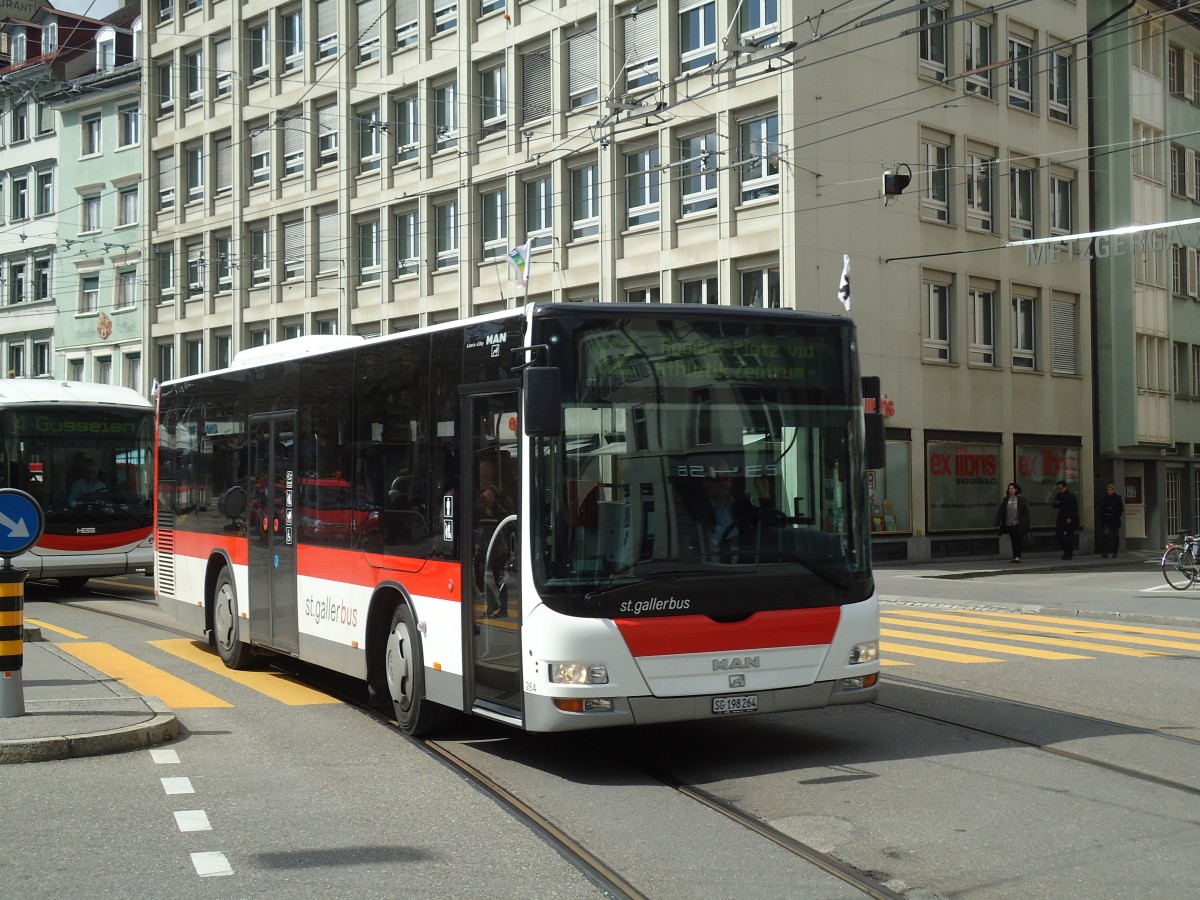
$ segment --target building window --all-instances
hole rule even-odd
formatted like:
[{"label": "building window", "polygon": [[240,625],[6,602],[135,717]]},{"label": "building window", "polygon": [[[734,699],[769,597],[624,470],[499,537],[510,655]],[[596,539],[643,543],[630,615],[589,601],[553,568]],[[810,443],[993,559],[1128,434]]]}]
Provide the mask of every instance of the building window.
[{"label": "building window", "polygon": [[647,287],[628,288],[625,293],[625,302],[630,303],[660,303],[660,290],[658,286],[647,286]]},{"label": "building window", "polygon": [[175,293],[175,278],[174,251],[172,245],[161,245],[155,249],[155,258],[157,263],[159,302],[166,302],[172,299]]},{"label": "building window", "polygon": [[381,275],[380,229],[379,219],[374,217],[369,219],[360,221],[357,226],[358,259],[359,267],[359,284],[365,284],[379,282]]},{"label": "building window", "polygon": [[573,35],[567,41],[567,51],[569,68],[568,81],[568,102],[570,110],[575,110],[597,103],[599,98],[598,39],[595,28]]},{"label": "building window", "polygon": [[270,254],[270,234],[265,225],[259,224],[248,229],[248,242],[250,250],[251,276],[251,286],[259,286],[268,285],[271,281]]},{"label": "building window", "polygon": [[283,222],[281,227],[283,243],[283,262],[284,280],[303,278],[306,251],[305,244],[305,231],[303,219],[299,218]]},{"label": "building window", "polygon": [[363,63],[378,58],[380,54],[380,7],[379,0],[357,0],[357,15],[358,37],[357,44],[358,62]]},{"label": "building window", "polygon": [[234,63],[233,65],[233,42],[227,34],[214,41],[215,73],[215,96],[219,98],[233,94],[232,93]]},{"label": "building window", "polygon": [[778,41],[779,32],[778,15],[778,0],[743,0],[739,16],[739,27],[741,43],[761,47],[775,45]]},{"label": "building window", "polygon": [[270,46],[268,22],[260,21],[246,26],[248,55],[249,83],[254,84],[264,81],[270,76]]},{"label": "building window", "polygon": [[522,122],[529,122],[548,115],[551,109],[552,66],[548,49],[543,48],[522,53]]},{"label": "building window", "polygon": [[1049,54],[1047,78],[1048,88],[1048,114],[1051,119],[1070,124],[1072,120],[1072,55],[1056,50]]},{"label": "building window", "polygon": [[506,68],[503,64],[480,71],[480,96],[482,129],[481,136],[485,137],[491,134],[502,132],[505,128],[507,111],[506,86]]},{"label": "building window", "polygon": [[968,291],[972,318],[972,336],[969,348],[969,363],[976,365],[995,366],[995,295],[993,291],[973,288]]},{"label": "building window", "polygon": [[304,43],[302,14],[300,9],[292,9],[281,14],[283,68],[284,72],[300,69],[304,62]]},{"label": "building window", "polygon": [[480,0],[480,17],[490,13],[498,11],[504,8],[505,0]]},{"label": "building window", "polygon": [[52,372],[51,349],[49,341],[35,341],[33,346],[34,358],[34,370],[32,374],[36,377],[42,377],[49,376]]},{"label": "building window", "polygon": [[83,360],[77,359],[72,359],[67,361],[67,374],[68,380],[75,381],[82,381],[84,377],[84,364]]},{"label": "building window", "polygon": [[99,296],[100,278],[99,274],[88,274],[81,276],[80,285],[79,313],[84,314],[97,312],[99,308]]},{"label": "building window", "polygon": [[118,227],[134,225],[138,224],[139,190],[137,185],[120,190],[118,200]]},{"label": "building window", "polygon": [[1173,294],[1181,296],[1185,294],[1188,281],[1188,270],[1189,248],[1176,245],[1171,246],[1171,289]]},{"label": "building window", "polygon": [[525,182],[525,224],[526,240],[532,248],[549,245],[552,241],[553,215],[553,207],[554,201],[551,176],[547,176]]},{"label": "building window", "polygon": [[81,124],[81,156],[96,156],[102,152],[101,133],[101,113],[94,113],[83,117]]},{"label": "building window", "polygon": [[83,197],[81,203],[81,233],[88,233],[99,231],[101,227],[101,197],[97,195]]},{"label": "building window", "polygon": [[340,220],[336,208],[325,208],[317,213],[317,274],[339,271],[342,263]]},{"label": "building window", "polygon": [[716,0],[681,0],[679,12],[680,71],[687,72],[708,65],[716,60]]},{"label": "building window", "polygon": [[233,163],[232,140],[227,134],[214,139],[215,181],[215,196],[220,197],[232,192],[233,178]]},{"label": "building window", "polygon": [[158,207],[160,211],[166,211],[172,209],[175,204],[175,180],[176,176],[173,154],[163,154],[158,157],[158,191],[159,203]]},{"label": "building window", "polygon": [[744,271],[740,273],[740,305],[746,307],[775,309],[780,307],[780,283],[778,266]]},{"label": "building window", "polygon": [[336,163],[338,159],[339,116],[336,102],[317,109],[318,138],[318,167]]},{"label": "building window", "polygon": [[114,305],[114,309],[127,309],[135,307],[137,302],[137,272],[135,268],[118,270],[116,281],[116,295]]},{"label": "building window", "polygon": [[50,299],[52,280],[52,260],[48,257],[34,259],[34,276],[33,283],[34,295],[33,300],[38,301]]},{"label": "building window", "polygon": [[308,134],[303,116],[293,116],[284,119],[280,127],[282,133],[283,157],[283,177],[304,173],[304,162],[305,144]]},{"label": "building window", "polygon": [[250,153],[250,182],[251,186],[269,183],[271,173],[270,156],[272,133],[265,119],[248,126]]},{"label": "building window", "polygon": [[458,234],[457,205],[455,201],[445,203],[434,206],[435,219],[436,269],[452,268],[458,265]]},{"label": "building window", "polygon": [[9,265],[8,276],[8,295],[7,300],[10,305],[24,302],[27,298],[26,268],[24,263],[13,263]]},{"label": "building window", "polygon": [[1183,197],[1188,195],[1187,186],[1187,155],[1183,146],[1172,144],[1169,149],[1169,175],[1172,194]]},{"label": "building window", "polygon": [[919,32],[920,48],[919,52],[921,73],[940,81],[944,80],[948,68],[946,10],[946,6],[924,6],[919,13]]},{"label": "building window", "polygon": [[337,27],[338,7],[337,0],[317,0],[316,6],[317,50],[317,60],[329,59],[338,56],[338,31]]},{"label": "building window", "polygon": [[1130,57],[1133,66],[1161,80],[1163,76],[1162,69],[1163,65],[1162,52],[1163,22],[1158,18],[1152,19],[1142,18],[1140,22],[1131,28]]},{"label": "building window", "polygon": [[216,288],[217,292],[231,291],[233,284],[233,274],[232,239],[229,233],[215,236],[213,247],[213,256],[216,273]]},{"label": "building window", "polygon": [[378,171],[381,165],[383,130],[378,102],[373,105],[357,109],[355,114],[359,157],[359,175]]},{"label": "building window", "polygon": [[35,176],[36,191],[35,196],[35,215],[44,216],[54,212],[54,193],[53,189],[54,179],[54,172],[50,170],[37,172]]},{"label": "building window", "polygon": [[925,335],[923,345],[924,360],[948,362],[951,358],[951,295],[949,283],[926,282],[924,286],[926,295],[925,326]]},{"label": "building window", "polygon": [[457,26],[457,19],[458,5],[456,0],[434,0],[433,5],[434,33],[438,35],[454,30]]},{"label": "building window", "polygon": [[398,0],[394,5],[394,45],[396,50],[402,49],[416,45],[419,37],[419,24],[420,0]]},{"label": "building window", "polygon": [[1161,130],[1134,120],[1132,127],[1130,154],[1131,169],[1134,175],[1159,183],[1164,183],[1161,148],[1164,140],[1164,134]]},{"label": "building window", "polygon": [[28,116],[28,108],[26,103],[18,103],[11,108],[10,115],[10,137],[12,144],[29,139]]},{"label": "building window", "polygon": [[481,194],[482,220],[482,255],[483,259],[501,258],[505,256],[507,251],[507,229],[508,213],[507,190],[503,188]]},{"label": "building window", "polygon": [[169,61],[156,66],[157,100],[157,113],[160,117],[172,111],[174,106],[173,65]]},{"label": "building window", "polygon": [[98,357],[95,361],[95,382],[99,384],[111,384],[112,372],[112,360],[109,355],[104,357]]},{"label": "building window", "polygon": [[631,228],[654,223],[659,221],[659,162],[658,149],[655,147],[626,154],[626,186],[627,226]]},{"label": "building window", "polygon": [[413,275],[419,271],[420,253],[420,223],[418,211],[414,208],[396,213],[393,219],[393,230],[395,242],[396,276]]},{"label": "building window", "polygon": [[171,21],[174,14],[174,0],[157,0],[158,22],[160,24]]},{"label": "building window", "polygon": [[1008,55],[1011,62],[1008,68],[1008,104],[1018,109],[1033,110],[1033,43],[1023,37],[1009,36],[1008,41]]},{"label": "building window", "polygon": [[204,75],[203,58],[200,49],[192,52],[185,53],[183,59],[184,65],[187,106],[199,105],[204,100]]},{"label": "building window", "polygon": [[189,241],[186,247],[186,276],[187,294],[188,298],[200,295],[205,289],[205,264],[203,244],[198,240]]},{"label": "building window", "polygon": [[993,157],[972,153],[967,158],[968,169],[967,186],[967,218],[966,223],[969,228],[991,231],[993,226],[992,214],[994,206],[994,181],[996,161]]},{"label": "building window", "polygon": [[170,380],[175,377],[175,365],[174,348],[173,343],[167,343],[159,344],[157,349],[158,363],[158,379],[160,382]]},{"label": "building window", "polygon": [[187,183],[187,201],[191,202],[203,199],[204,193],[204,157],[202,148],[197,145],[185,149],[185,163]]},{"label": "building window", "polygon": [[418,157],[420,143],[419,122],[419,108],[417,95],[411,94],[396,99],[393,106],[397,163]]},{"label": "building window", "polygon": [[1015,239],[1027,239],[1033,237],[1035,228],[1034,221],[1034,183],[1035,169],[1023,166],[1010,165],[1010,238]]},{"label": "building window", "polygon": [[1050,179],[1050,229],[1052,234],[1070,234],[1073,230],[1073,180],[1066,178],[1052,175]]},{"label": "building window", "polygon": [[227,334],[218,334],[213,336],[213,354],[214,368],[218,370],[228,368],[232,360],[232,336]]},{"label": "building window", "polygon": [[457,146],[458,125],[457,114],[457,93],[455,81],[435,87],[433,94],[433,115],[435,131],[435,151],[441,151]]},{"label": "building window", "polygon": [[140,107],[135,103],[118,107],[118,148],[131,147],[140,144]]},{"label": "building window", "polygon": [[42,54],[50,54],[58,49],[58,26],[56,22],[49,22],[44,25],[42,29]]},{"label": "building window", "polygon": [[991,97],[992,25],[975,20],[966,23],[967,44],[966,49],[966,70],[971,73],[966,76],[964,84],[964,91],[984,97]]},{"label": "building window", "polygon": [[29,218],[29,198],[28,179],[24,177],[13,177],[11,183],[11,212],[13,221],[21,221]]},{"label": "building window", "polygon": [[715,154],[717,140],[714,131],[702,134],[686,137],[679,141],[679,161],[681,215],[688,215],[714,209],[717,205],[717,158]]},{"label": "building window", "polygon": [[1012,365],[1014,369],[1023,369],[1032,370],[1036,368],[1036,298],[1014,295],[1012,299]]},{"label": "building window", "polygon": [[695,280],[684,280],[680,282],[680,302],[687,304],[716,305],[719,303],[718,281],[717,277],[709,277]]},{"label": "building window", "polygon": [[1051,324],[1052,332],[1051,339],[1052,369],[1054,373],[1077,375],[1077,328],[1076,319],[1077,301],[1054,296],[1051,300]]},{"label": "building window", "polygon": [[576,239],[599,234],[600,220],[598,166],[594,163],[589,165],[577,168],[571,170],[571,200],[572,238]]},{"label": "building window", "polygon": [[739,163],[741,187],[741,202],[779,195],[779,166],[778,115],[772,115],[743,122],[739,126],[740,145],[739,152]]},{"label": "building window", "polygon": [[9,346],[8,361],[8,377],[26,377],[25,364],[25,349],[24,344],[14,344]]},{"label": "building window", "polygon": [[659,59],[658,55],[659,43],[658,6],[638,3],[621,11],[623,23],[625,89],[630,92],[656,84],[658,80]]}]

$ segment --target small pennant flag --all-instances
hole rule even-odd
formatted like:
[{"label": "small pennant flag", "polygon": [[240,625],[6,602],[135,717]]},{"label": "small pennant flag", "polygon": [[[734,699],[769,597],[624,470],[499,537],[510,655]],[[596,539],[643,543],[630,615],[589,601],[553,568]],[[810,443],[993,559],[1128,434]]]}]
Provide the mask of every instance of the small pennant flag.
[{"label": "small pennant flag", "polygon": [[844,254],[844,264],[839,286],[838,295],[839,300],[844,307],[848,314],[851,309],[850,268],[850,258],[848,254]]},{"label": "small pennant flag", "polygon": [[507,257],[510,264],[514,266],[516,283],[519,287],[523,287],[527,286],[526,273],[530,249],[530,245],[527,241],[526,243],[518,246],[508,252]]}]

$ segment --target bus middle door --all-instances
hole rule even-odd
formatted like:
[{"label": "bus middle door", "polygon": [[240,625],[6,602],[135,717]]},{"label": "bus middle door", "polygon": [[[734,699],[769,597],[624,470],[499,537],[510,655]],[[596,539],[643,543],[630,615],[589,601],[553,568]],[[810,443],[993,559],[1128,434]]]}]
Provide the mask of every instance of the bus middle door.
[{"label": "bus middle door", "polygon": [[247,534],[248,540],[249,619],[251,641],[293,654],[298,652],[298,631],[296,539],[299,530],[293,520],[296,499],[293,491],[299,490],[299,474],[295,468],[295,412],[287,412],[250,416],[252,486],[250,491]]}]

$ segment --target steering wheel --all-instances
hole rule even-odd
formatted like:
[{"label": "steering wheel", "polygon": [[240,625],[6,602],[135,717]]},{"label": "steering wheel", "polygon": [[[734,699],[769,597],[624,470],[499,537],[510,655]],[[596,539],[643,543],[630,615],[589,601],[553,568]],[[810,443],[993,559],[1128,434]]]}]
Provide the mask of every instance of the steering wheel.
[{"label": "steering wheel", "polygon": [[777,527],[791,523],[792,519],[779,509],[772,507],[757,508],[732,522],[721,535],[719,543],[723,544],[730,539],[734,532],[740,533],[742,528]]}]

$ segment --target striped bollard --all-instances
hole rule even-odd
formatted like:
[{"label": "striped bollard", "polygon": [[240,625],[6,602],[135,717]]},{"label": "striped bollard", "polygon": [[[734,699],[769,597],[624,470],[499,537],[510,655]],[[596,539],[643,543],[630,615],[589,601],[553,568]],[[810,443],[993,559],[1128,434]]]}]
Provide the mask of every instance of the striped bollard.
[{"label": "striped bollard", "polygon": [[23,587],[27,572],[7,564],[0,569],[0,718],[17,717],[25,714],[21,672],[23,657]]}]

